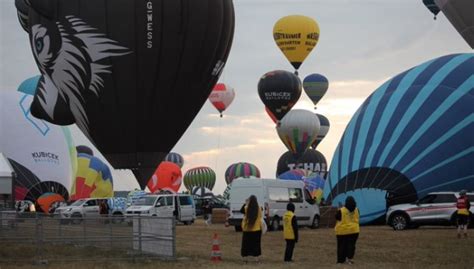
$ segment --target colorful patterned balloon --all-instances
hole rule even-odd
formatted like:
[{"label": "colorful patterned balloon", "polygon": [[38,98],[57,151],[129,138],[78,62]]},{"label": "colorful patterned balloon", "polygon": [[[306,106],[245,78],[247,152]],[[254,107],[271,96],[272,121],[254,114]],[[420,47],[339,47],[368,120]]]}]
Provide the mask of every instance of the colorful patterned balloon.
[{"label": "colorful patterned balloon", "polygon": [[288,149],[297,158],[303,154],[316,139],[320,128],[320,123],[318,118],[310,111],[298,109],[294,109],[289,112],[281,121],[279,126],[276,127],[279,137]]},{"label": "colorful patterned balloon", "polygon": [[210,168],[208,167],[197,167],[191,169],[187,171],[184,177],[184,184],[186,188],[190,191],[192,191],[193,187],[197,186],[200,187],[205,187],[211,190],[213,189],[216,179],[216,175],[214,171]]},{"label": "colorful patterned balloon", "polygon": [[79,153],[77,157],[78,162],[77,173],[72,187],[70,200],[76,200],[84,198],[98,198],[113,197],[113,180],[111,172],[108,166],[103,161],[96,157],[83,153]]},{"label": "colorful patterned balloon", "polygon": [[245,178],[253,177],[260,178],[260,172],[258,168],[254,165],[250,163],[242,162],[238,162],[240,163],[235,163],[229,166],[226,171],[225,174],[225,179],[227,184],[229,184],[236,178],[242,177]]}]

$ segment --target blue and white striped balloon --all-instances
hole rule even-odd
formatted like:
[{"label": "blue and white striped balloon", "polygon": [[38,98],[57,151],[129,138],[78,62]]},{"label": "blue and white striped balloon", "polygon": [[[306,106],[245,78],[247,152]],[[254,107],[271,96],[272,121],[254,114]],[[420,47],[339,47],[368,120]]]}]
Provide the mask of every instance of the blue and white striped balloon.
[{"label": "blue and white striped balloon", "polygon": [[165,161],[172,162],[176,164],[181,168],[183,167],[184,161],[183,157],[179,154],[174,152],[170,152],[170,153],[166,155],[163,161]]},{"label": "blue and white striped balloon", "polygon": [[383,218],[387,206],[401,203],[412,202],[430,192],[437,191],[458,191],[462,189],[474,189],[474,54],[466,53],[443,56],[427,62],[406,71],[387,81],[368,97],[351,119],[337,147],[332,160],[328,179],[325,185],[324,194],[335,205],[344,201],[347,195],[352,195],[356,200],[361,213],[361,223],[369,223]]}]

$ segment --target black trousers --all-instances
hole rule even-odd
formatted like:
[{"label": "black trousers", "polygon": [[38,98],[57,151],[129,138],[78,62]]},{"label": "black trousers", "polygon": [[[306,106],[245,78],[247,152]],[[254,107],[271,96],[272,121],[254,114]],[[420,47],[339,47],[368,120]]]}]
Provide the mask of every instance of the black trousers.
[{"label": "black trousers", "polygon": [[355,254],[356,242],[358,238],[359,234],[357,232],[356,234],[342,235],[337,235],[337,263],[344,263],[348,257],[348,259],[353,259],[353,258]]},{"label": "black trousers", "polygon": [[292,261],[293,252],[295,245],[295,240],[289,239],[285,239],[286,241],[286,245],[284,261]]}]

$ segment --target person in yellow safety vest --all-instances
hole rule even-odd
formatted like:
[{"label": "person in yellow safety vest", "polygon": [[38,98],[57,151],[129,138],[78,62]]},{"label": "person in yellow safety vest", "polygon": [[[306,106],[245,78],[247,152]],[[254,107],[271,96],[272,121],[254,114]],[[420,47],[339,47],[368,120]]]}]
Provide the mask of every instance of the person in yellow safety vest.
[{"label": "person in yellow safety vest", "polygon": [[246,200],[246,203],[242,207],[240,211],[244,216],[241,225],[243,233],[242,240],[241,251],[241,255],[246,263],[248,261],[246,257],[251,256],[255,257],[255,261],[258,262],[258,258],[261,254],[261,241],[262,229],[261,227],[262,211],[259,206],[256,196],[252,195]]},{"label": "person in yellow safety vest", "polygon": [[464,230],[464,237],[466,238],[468,237],[467,232],[467,228],[469,224],[469,217],[470,213],[469,211],[470,207],[470,203],[467,196],[467,191],[465,190],[461,190],[459,194],[459,199],[458,197],[456,205],[457,207],[457,237],[461,239],[461,230]]},{"label": "person in yellow safety vest", "polygon": [[355,252],[355,248],[356,242],[358,238],[360,230],[359,225],[359,211],[356,206],[356,201],[352,196],[348,196],[345,202],[345,206],[339,209],[336,214],[336,219],[335,232],[337,239],[337,263],[343,263],[352,264]]},{"label": "person in yellow safety vest", "polygon": [[286,242],[286,246],[284,260],[286,262],[293,262],[292,258],[295,245],[298,241],[298,226],[295,214],[294,215],[295,207],[294,203],[287,203],[287,210],[283,218],[283,230],[284,238]]}]

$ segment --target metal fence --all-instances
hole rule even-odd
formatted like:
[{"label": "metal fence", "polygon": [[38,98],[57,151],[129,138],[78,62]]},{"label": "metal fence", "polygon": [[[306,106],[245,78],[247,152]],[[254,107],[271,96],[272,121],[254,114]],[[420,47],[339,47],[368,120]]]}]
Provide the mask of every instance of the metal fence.
[{"label": "metal fence", "polygon": [[[7,255],[7,259],[1,262],[14,262],[20,259],[24,261],[28,259],[35,263],[44,263],[48,261],[58,261],[64,259],[69,261],[73,259],[82,260],[86,258],[91,261],[95,258],[102,260],[109,258],[114,260],[121,259],[136,259],[141,257],[167,259],[176,259],[176,223],[174,218],[142,217],[124,218],[100,217],[88,217],[72,219],[62,219],[56,216],[43,215],[38,213],[19,213],[12,211],[0,211],[0,240],[3,246],[13,246],[26,253],[11,253]],[[61,255],[64,250],[68,255]]]}]

